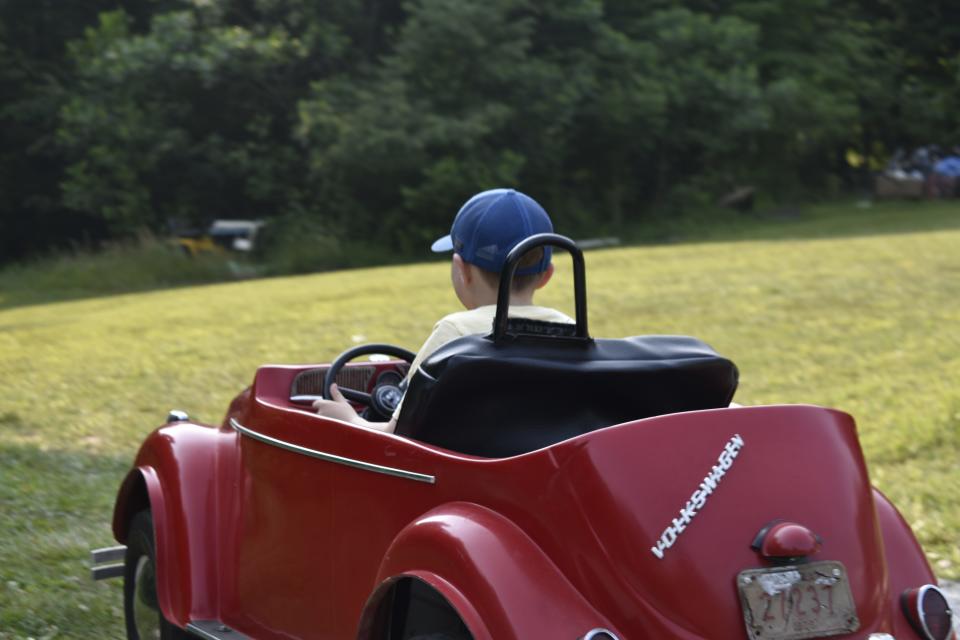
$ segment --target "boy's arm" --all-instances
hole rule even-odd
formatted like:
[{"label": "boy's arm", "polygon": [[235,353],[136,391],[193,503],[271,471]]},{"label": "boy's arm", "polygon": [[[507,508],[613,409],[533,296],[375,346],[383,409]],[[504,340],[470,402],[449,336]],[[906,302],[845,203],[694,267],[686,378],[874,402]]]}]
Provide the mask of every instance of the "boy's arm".
[{"label": "boy's arm", "polygon": [[366,428],[392,433],[395,429],[396,421],[394,417],[387,422],[373,422],[365,419],[358,415],[351,404],[346,400],[335,384],[332,384],[330,389],[332,400],[320,399],[316,400],[312,405],[318,414]]},{"label": "boy's arm", "polygon": [[435,325],[432,331],[419,350],[409,369],[406,379],[408,383],[412,380],[414,374],[424,360],[435,351],[448,342],[456,338],[461,337],[462,333],[450,322],[445,319],[441,319]]},{"label": "boy's arm", "polygon": [[[350,423],[354,425],[390,433],[394,432],[402,403],[397,408],[388,422],[371,422],[358,415],[351,404],[343,397],[335,383],[331,387],[332,400],[318,399],[313,404],[313,408],[321,415]],[[433,331],[421,347],[412,363],[407,376],[408,383],[412,378],[414,373],[424,359],[446,343],[462,335],[460,331],[451,323],[442,318],[434,327]]]},{"label": "boy's arm", "polygon": [[[407,389],[422,361],[435,351],[448,342],[463,335],[452,323],[445,319],[441,319],[436,324],[430,335],[421,347],[411,364],[406,377],[405,381]],[[402,398],[391,416],[391,422],[395,426],[403,405]]]}]

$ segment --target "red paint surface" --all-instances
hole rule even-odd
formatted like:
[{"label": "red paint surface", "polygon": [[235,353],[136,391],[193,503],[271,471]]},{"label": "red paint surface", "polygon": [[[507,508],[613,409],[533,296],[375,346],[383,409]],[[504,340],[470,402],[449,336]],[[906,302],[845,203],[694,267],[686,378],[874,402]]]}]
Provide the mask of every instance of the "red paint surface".
[{"label": "red paint surface", "polygon": [[[457,608],[477,639],[577,638],[594,627],[608,627],[625,639],[746,638],[735,581],[739,571],[763,565],[750,546],[756,531],[776,517],[802,524],[824,540],[816,559],[841,561],[847,569],[862,627],[849,638],[865,638],[871,632],[893,633],[899,640],[915,637],[898,609],[901,591],[934,581],[923,554],[903,520],[869,484],[853,421],[847,414],[810,406],[751,407],[669,415],[607,428],[515,458],[492,460],[460,455],[409,440],[328,420],[290,404],[286,398],[294,375],[306,367],[262,367],[252,387],[233,402],[228,415],[254,431],[304,447],[371,463],[437,476],[434,485],[359,470],[302,456],[238,435],[226,419],[221,427],[185,424],[162,427],[148,438],[136,459],[155,513],[161,604],[167,617],[182,625],[191,619],[216,618],[255,638],[354,638],[361,623],[364,607],[379,586],[405,574],[432,584]],[[660,559],[651,550],[736,433],[744,439],[743,448],[705,504]],[[791,538],[779,544],[806,548]]]}]

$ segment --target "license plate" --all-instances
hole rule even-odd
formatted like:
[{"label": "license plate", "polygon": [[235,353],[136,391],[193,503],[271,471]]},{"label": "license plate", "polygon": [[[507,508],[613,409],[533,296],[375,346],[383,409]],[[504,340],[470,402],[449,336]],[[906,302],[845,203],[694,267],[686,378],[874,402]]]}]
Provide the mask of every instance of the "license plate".
[{"label": "license plate", "polygon": [[737,581],[747,633],[750,640],[797,640],[849,633],[859,628],[859,622],[845,569],[840,562],[829,561],[792,566],[745,570],[738,575]]}]

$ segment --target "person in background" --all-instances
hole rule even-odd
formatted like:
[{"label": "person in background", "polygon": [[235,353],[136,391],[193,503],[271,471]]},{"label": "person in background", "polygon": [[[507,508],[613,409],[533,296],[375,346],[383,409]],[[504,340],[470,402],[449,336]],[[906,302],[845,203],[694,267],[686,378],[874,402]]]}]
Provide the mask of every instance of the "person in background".
[{"label": "person in background", "polygon": [[933,171],[931,175],[932,184],[928,192],[931,197],[946,198],[954,197],[958,195],[958,187],[960,187],[960,156],[953,154],[938,160],[933,166]]}]

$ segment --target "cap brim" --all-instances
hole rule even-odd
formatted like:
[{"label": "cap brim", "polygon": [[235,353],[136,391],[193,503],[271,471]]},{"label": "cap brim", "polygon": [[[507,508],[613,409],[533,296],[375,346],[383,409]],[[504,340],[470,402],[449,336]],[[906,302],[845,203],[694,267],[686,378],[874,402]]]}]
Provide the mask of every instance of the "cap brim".
[{"label": "cap brim", "polygon": [[444,252],[453,250],[453,243],[451,235],[447,235],[437,240],[432,244],[431,249],[434,252]]}]

